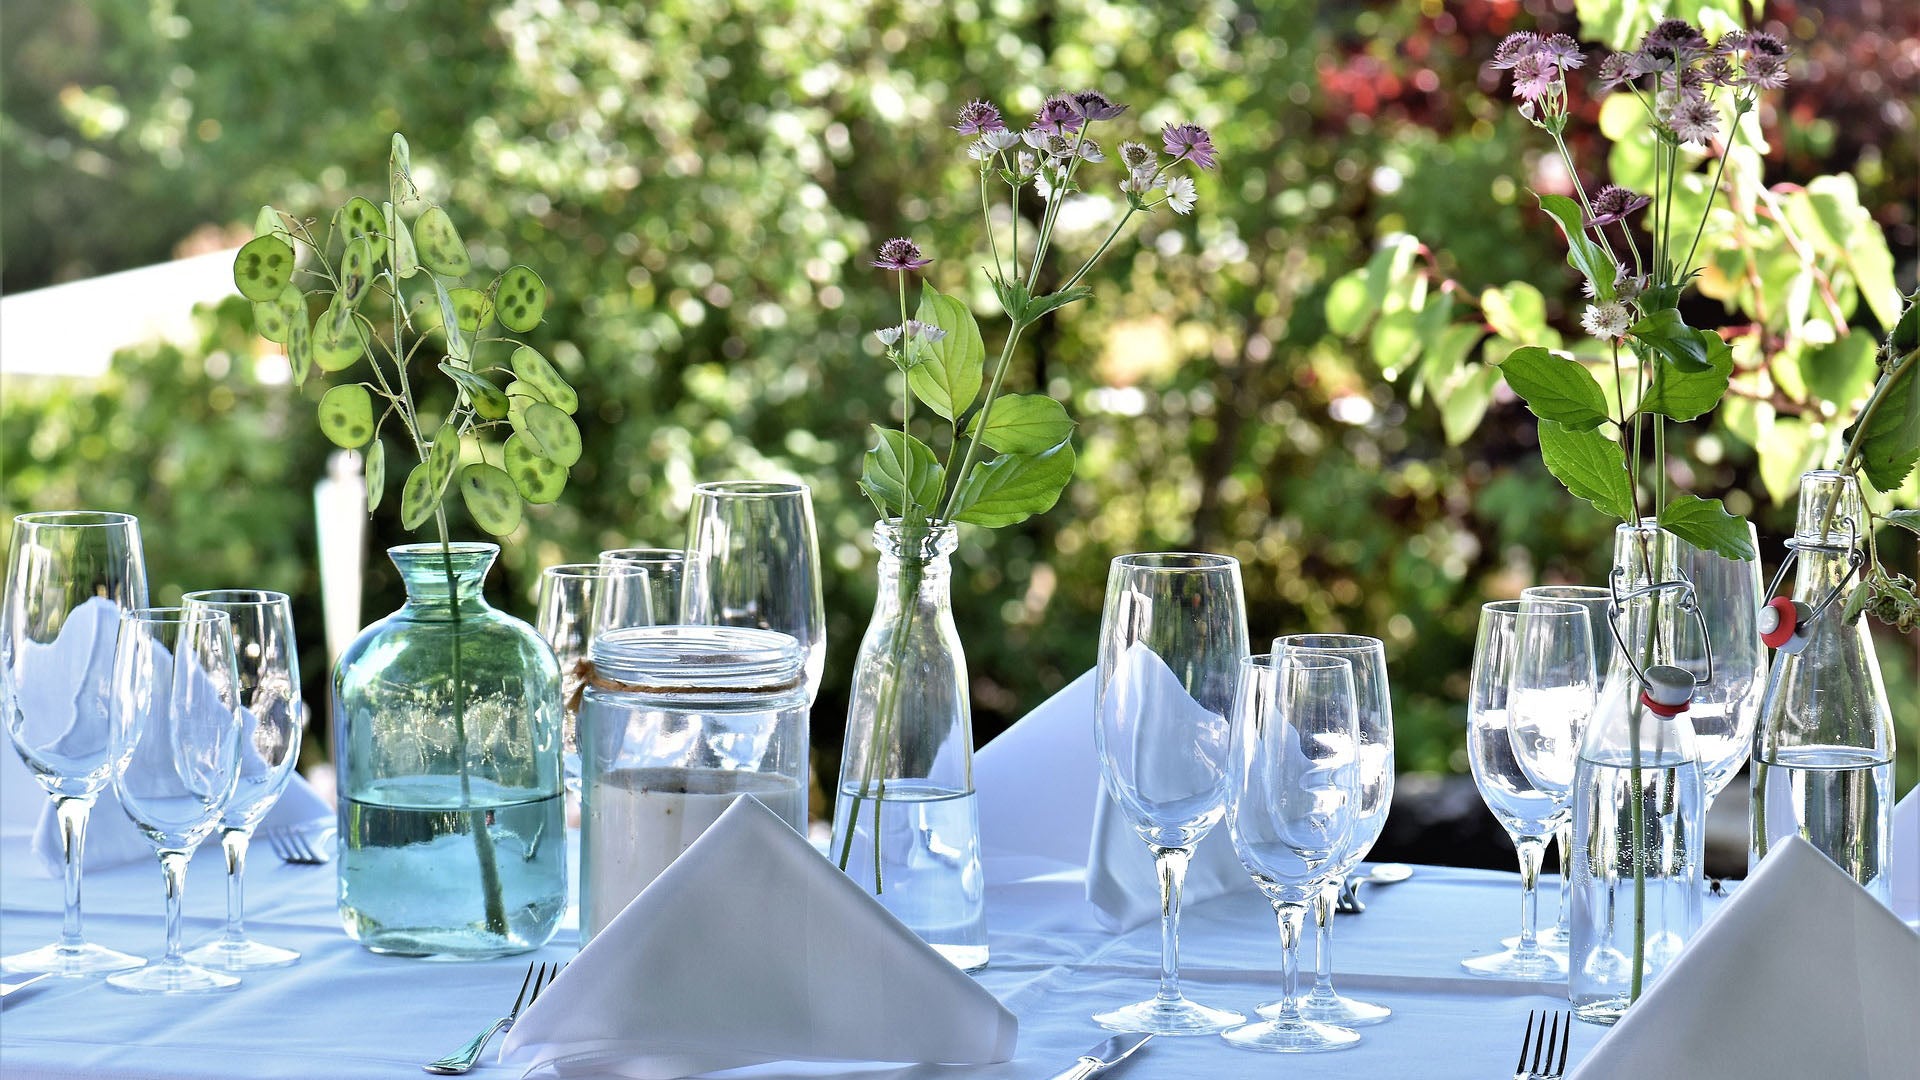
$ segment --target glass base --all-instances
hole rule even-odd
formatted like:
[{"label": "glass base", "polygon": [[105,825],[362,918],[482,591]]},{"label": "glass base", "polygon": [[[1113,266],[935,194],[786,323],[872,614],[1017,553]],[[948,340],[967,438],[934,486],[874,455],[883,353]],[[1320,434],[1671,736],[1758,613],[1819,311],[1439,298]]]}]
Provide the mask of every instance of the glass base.
[{"label": "glass base", "polygon": [[107,980],[108,986],[131,993],[170,994],[212,993],[233,990],[241,984],[238,978],[185,963],[181,960],[163,960],[150,963],[139,969],[110,976]]},{"label": "glass base", "polygon": [[[1537,934],[1536,940],[1537,946],[1542,951],[1566,958],[1570,952],[1570,935],[1557,926]],[[1517,950],[1520,939],[1518,935],[1501,939],[1501,945],[1509,951]]]},{"label": "glass base", "polygon": [[1092,1016],[1097,1024],[1110,1030],[1128,1033],[1150,1033],[1169,1036],[1187,1036],[1215,1034],[1245,1023],[1247,1017],[1236,1012],[1211,1008],[1183,998],[1168,1000],[1155,998]]},{"label": "glass base", "polygon": [[[1311,994],[1300,1000],[1300,1017],[1312,1022],[1347,1027],[1364,1026],[1383,1022],[1392,1016],[1391,1008],[1350,998],[1337,993]],[[1281,1001],[1260,1004],[1255,1011],[1262,1017],[1276,1018],[1282,1011]]]},{"label": "glass base", "polygon": [[1460,963],[1464,969],[1477,976],[1525,981],[1556,982],[1568,979],[1568,965],[1565,957],[1536,948],[1531,953],[1524,953],[1516,949],[1508,949],[1498,953],[1465,959]]},{"label": "glass base", "polygon": [[54,944],[0,959],[0,969],[10,975],[26,975],[48,973],[63,977],[96,975],[138,968],[146,964],[145,958],[116,951],[99,945],[84,942],[76,945]]},{"label": "glass base", "polygon": [[249,939],[231,940],[222,938],[188,950],[183,957],[188,963],[222,971],[244,971],[268,969],[292,965],[300,959],[300,952],[269,945]]},{"label": "glass base", "polygon": [[1576,1005],[1574,1009],[1575,1016],[1582,1021],[1603,1026],[1610,1026],[1619,1020],[1626,1012],[1630,1004],[1626,996],[1622,995]]},{"label": "glass base", "polygon": [[1222,1037],[1226,1042],[1243,1049],[1274,1053],[1299,1053],[1335,1051],[1350,1048],[1360,1041],[1361,1035],[1346,1028],[1297,1020],[1270,1020],[1233,1029],[1224,1033]]}]

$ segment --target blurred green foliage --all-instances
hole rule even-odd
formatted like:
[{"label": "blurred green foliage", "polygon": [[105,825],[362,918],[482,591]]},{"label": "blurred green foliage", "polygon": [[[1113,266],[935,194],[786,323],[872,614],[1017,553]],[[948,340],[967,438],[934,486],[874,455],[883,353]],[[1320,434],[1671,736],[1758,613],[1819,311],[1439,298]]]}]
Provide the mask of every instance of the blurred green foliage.
[{"label": "blurred green foliage", "polygon": [[[580,391],[585,457],[558,506],[533,509],[505,553],[495,598],[524,613],[538,567],[625,543],[678,543],[693,482],[739,476],[800,478],[814,487],[826,575],[830,657],[814,726],[818,767],[834,770],[849,668],[873,601],[870,511],[855,486],[868,423],[889,417],[899,395],[870,335],[895,299],[869,253],[885,236],[912,235],[934,257],[933,284],[988,311],[972,164],[946,125],[967,98],[988,97],[1020,116],[1058,87],[1093,86],[1128,104],[1142,126],[1189,119],[1212,128],[1223,159],[1192,219],[1160,214],[1089,279],[1096,291],[1023,344],[1009,390],[1060,395],[1080,419],[1080,471],[1056,511],[1012,529],[970,531],[957,558],[955,608],[975,680],[976,739],[983,742],[1092,663],[1107,560],[1129,550],[1203,547],[1243,558],[1255,640],[1303,629],[1377,633],[1389,642],[1403,769],[1464,770],[1459,714],[1478,603],[1538,580],[1597,580],[1605,565],[1607,521],[1559,495],[1536,463],[1524,410],[1498,394],[1471,445],[1449,446],[1437,411],[1413,404],[1373,358],[1327,332],[1325,289],[1388,235],[1415,231],[1467,286],[1539,281],[1554,325],[1569,328],[1570,290],[1555,236],[1529,210],[1540,148],[1479,67],[1511,28],[1576,29],[1573,15],[1544,5],[1220,0],[1177,6],[1085,0],[671,0],[621,5],[572,0],[263,2],[239,18],[222,0],[9,0],[1,43],[0,282],[8,291],[164,259],[194,230],[220,226],[235,243],[262,202],[313,216],[384,187],[388,132],[407,132],[421,185],[453,212],[484,274],[503,269],[507,251],[542,272],[554,297],[542,344]],[[244,304],[205,312],[204,348],[133,350],[98,384],[10,382],[1,407],[7,508],[88,504],[140,513],[160,594],[230,578],[296,592],[309,651],[309,695],[322,693],[310,499],[327,447],[305,420],[319,391],[258,384]],[[1829,64],[1826,77],[1785,95],[1815,105],[1770,179],[1854,169],[1911,285],[1914,225],[1896,178],[1914,176],[1912,109],[1818,121],[1818,85],[1849,87],[1859,65]],[[1747,456],[1732,450],[1699,467],[1695,490],[1748,492],[1766,536],[1784,533]],[[1776,5],[1790,38],[1869,42],[1901,34]],[[1915,702],[1908,641],[1882,649],[1895,701]],[[398,606],[398,577],[371,560],[367,618]],[[1099,237],[1062,228],[1060,263],[1084,256]],[[381,515],[373,543],[397,542],[397,524]]]}]

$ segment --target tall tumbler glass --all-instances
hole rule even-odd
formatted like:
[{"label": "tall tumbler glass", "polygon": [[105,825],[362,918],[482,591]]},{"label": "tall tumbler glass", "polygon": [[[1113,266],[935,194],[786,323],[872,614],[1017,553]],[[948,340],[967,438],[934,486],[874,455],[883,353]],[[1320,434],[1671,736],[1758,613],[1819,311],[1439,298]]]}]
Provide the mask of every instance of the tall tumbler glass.
[{"label": "tall tumbler glass", "polygon": [[601,551],[597,558],[602,566],[626,566],[642,570],[647,574],[646,586],[652,625],[672,625],[682,622],[681,612],[686,565],[686,551],[679,548],[627,547]]},{"label": "tall tumbler glass", "polygon": [[599,634],[615,629],[653,625],[656,621],[649,588],[650,576],[643,567],[624,561],[563,564],[543,568],[538,585],[535,628],[553,650],[559,667],[564,710],[562,751],[564,778],[570,802],[577,804],[581,783],[581,762],[576,717],[587,672],[592,642]]},{"label": "tall tumbler glass", "polygon": [[[1345,660],[1351,665],[1357,712],[1359,800],[1353,811],[1353,832],[1347,854],[1314,904],[1316,927],[1316,964],[1313,990],[1299,1004],[1300,1015],[1309,1021],[1351,1027],[1382,1022],[1392,1014],[1388,1007],[1343,996],[1333,987],[1332,938],[1336,905],[1343,879],[1364,859],[1382,832],[1389,812],[1394,787],[1395,765],[1391,701],[1383,642],[1376,638],[1341,634],[1299,634],[1277,637],[1272,644],[1273,655],[1326,656]],[[1271,1001],[1258,1007],[1261,1016],[1278,1016],[1283,1003]]]},{"label": "tall tumbler glass", "polygon": [[[1521,592],[1521,600],[1539,600],[1575,604],[1587,611],[1596,675],[1603,680],[1610,668],[1616,641],[1609,625],[1610,590],[1604,586],[1582,585],[1529,586]],[[1558,851],[1559,901],[1555,925],[1538,937],[1539,946],[1549,951],[1564,954],[1569,950],[1570,936],[1573,824],[1570,816],[1555,829],[1554,841]],[[1518,941],[1517,937],[1502,943],[1510,947]],[[1585,733],[1581,731],[1574,734],[1576,743]]]},{"label": "tall tumbler glass", "polygon": [[[1731,559],[1706,551],[1669,534],[1665,535],[1663,579],[1683,578],[1693,583],[1695,599],[1711,635],[1711,680],[1707,679],[1709,650],[1700,638],[1699,621],[1681,614],[1664,620],[1663,627],[1672,637],[1668,662],[1695,674],[1696,693],[1685,715],[1694,730],[1705,797],[1703,815],[1746,762],[1751,752],[1754,730],[1764,698],[1769,664],[1758,621],[1766,585],[1758,558]],[[1749,522],[1749,541],[1757,547],[1757,535]]]},{"label": "tall tumbler glass", "polygon": [[230,621],[237,662],[239,704],[243,720],[239,780],[219,824],[227,872],[227,922],[221,937],[187,952],[187,962],[230,972],[289,966],[300,958],[296,951],[251,940],[244,929],[244,876],[250,837],[280,799],[296,770],[306,715],[303,700],[290,597],[280,592],[242,589],[186,592],[182,602],[188,610],[205,609],[226,613]]},{"label": "tall tumbler glass", "polygon": [[1245,1021],[1241,1014],[1197,1004],[1182,995],[1178,971],[1179,904],[1184,876],[1196,845],[1224,817],[1232,709],[1240,663],[1249,650],[1239,563],[1233,558],[1212,554],[1168,553],[1121,556],[1111,564],[1100,636],[1095,734],[1103,782],[1110,797],[1151,850],[1157,866],[1162,910],[1162,972],[1157,996],[1095,1015],[1094,1021],[1112,1030],[1193,1036],[1221,1031]]},{"label": "tall tumbler glass", "polygon": [[143,959],[87,942],[82,933],[80,884],[87,819],[95,801],[111,780],[109,700],[114,644],[122,612],[147,605],[147,583],[138,523],[131,515],[94,511],[24,513],[14,518],[0,626],[0,702],[13,747],[53,801],[59,821],[64,861],[64,920],[57,943],[0,959],[0,968],[9,974],[85,975],[139,967]]},{"label": "tall tumbler glass", "polygon": [[731,481],[699,484],[695,489],[690,519],[680,622],[692,625],[738,626],[778,631],[795,637],[807,652],[806,676],[809,702],[816,696],[825,663],[825,622],[817,539],[809,489],[802,484]]}]

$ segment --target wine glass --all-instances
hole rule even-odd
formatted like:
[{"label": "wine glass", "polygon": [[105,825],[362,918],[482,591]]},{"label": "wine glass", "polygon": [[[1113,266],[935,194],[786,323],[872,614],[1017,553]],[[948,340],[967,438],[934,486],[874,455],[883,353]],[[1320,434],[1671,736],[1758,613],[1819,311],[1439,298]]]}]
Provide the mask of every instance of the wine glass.
[{"label": "wine glass", "polygon": [[[1767,681],[1768,659],[1757,622],[1765,586],[1758,557],[1732,560],[1665,534],[1663,579],[1691,581],[1696,602],[1710,633],[1712,678],[1707,680],[1708,650],[1703,646],[1697,620],[1682,612],[1662,622],[1672,636],[1667,662],[1693,673],[1696,681],[1695,695],[1685,715],[1694,729],[1704,792],[1703,816],[1747,760]],[[1748,522],[1749,541],[1757,546],[1757,534]]]},{"label": "wine glass", "polygon": [[[1307,1020],[1350,1027],[1382,1022],[1392,1014],[1389,1007],[1346,997],[1334,989],[1331,955],[1335,908],[1345,878],[1371,849],[1384,828],[1392,798],[1395,771],[1392,711],[1383,643],[1378,638],[1340,634],[1296,634],[1274,639],[1273,655],[1295,653],[1343,658],[1351,664],[1357,713],[1359,800],[1354,815],[1353,836],[1347,854],[1314,904],[1317,949],[1314,988],[1299,1005],[1299,1014]],[[1263,1016],[1279,1016],[1283,1003],[1271,1001],[1256,1009]]]},{"label": "wine glass", "polygon": [[[1610,622],[1611,591],[1605,586],[1579,585],[1530,586],[1521,592],[1521,600],[1539,600],[1577,604],[1587,611],[1596,678],[1603,684],[1609,674],[1616,645]],[[1539,936],[1540,947],[1560,953],[1568,952],[1570,945],[1572,838],[1573,823],[1570,816],[1556,827],[1554,839],[1559,853],[1559,900],[1555,926]],[[1502,943],[1512,945],[1516,938]],[[1576,732],[1576,740],[1584,733]]]},{"label": "wine glass", "polygon": [[80,887],[86,825],[94,802],[111,780],[109,694],[115,636],[121,611],[147,605],[147,584],[137,519],[128,514],[88,511],[25,513],[14,518],[0,627],[0,701],[13,747],[54,802],[64,851],[64,922],[59,942],[0,960],[8,974],[86,975],[138,967],[143,959],[87,942],[82,934]]},{"label": "wine glass", "polygon": [[166,950],[164,956],[140,968],[108,976],[108,985],[128,992],[166,994],[215,992],[236,988],[239,978],[189,963],[180,952],[181,910],[186,871],[194,850],[218,827],[240,779],[243,722],[232,620],[225,611],[203,606],[191,608],[142,608],[124,615],[117,638],[111,686],[112,782],[122,808],[157,853],[166,883]]},{"label": "wine glass", "polygon": [[239,780],[218,824],[227,872],[227,922],[221,937],[185,953],[186,962],[226,971],[256,970],[290,965],[300,959],[297,951],[250,940],[244,929],[244,875],[250,837],[280,799],[296,770],[305,720],[290,598],[284,593],[262,590],[205,590],[186,593],[182,601],[187,610],[208,609],[223,612],[229,617],[238,671],[238,696],[242,717]]},{"label": "wine glass", "polygon": [[1249,650],[1238,560],[1208,553],[1127,554],[1114,560],[1109,573],[1099,647],[1096,738],[1103,782],[1114,803],[1148,845],[1156,861],[1162,901],[1162,972],[1157,996],[1095,1015],[1094,1020],[1109,1030],[1194,1036],[1221,1031],[1244,1021],[1242,1014],[1203,1006],[1182,996],[1178,972],[1178,926],[1181,888],[1194,848],[1225,814],[1231,712],[1240,662]]},{"label": "wine glass", "polygon": [[1591,714],[1596,693],[1587,612],[1578,605],[1521,599],[1483,604],[1470,679],[1468,750],[1473,775],[1483,799],[1517,846],[1522,884],[1522,916],[1519,942],[1501,952],[1462,960],[1463,967],[1476,975],[1534,981],[1556,981],[1566,976],[1566,958],[1540,948],[1536,936],[1536,884],[1546,840],[1571,811],[1570,796],[1579,747],[1572,734]]},{"label": "wine glass", "polygon": [[1349,1029],[1308,1019],[1300,1010],[1298,949],[1307,912],[1350,865],[1363,800],[1362,755],[1353,664],[1345,656],[1290,648],[1282,653],[1250,657],[1243,662],[1239,693],[1233,713],[1228,826],[1239,859],[1277,912],[1283,951],[1281,1000],[1269,1019],[1225,1032],[1224,1039],[1237,1047],[1272,1052],[1315,1052],[1341,1049],[1358,1043],[1360,1036]]},{"label": "wine glass", "polygon": [[536,606],[536,629],[552,648],[559,667],[564,708],[563,759],[565,782],[569,793],[578,796],[581,767],[576,728],[577,700],[586,680],[587,663],[593,639],[605,631],[627,627],[653,625],[649,572],[640,565],[619,560],[591,563],[562,564],[544,568],[539,581]]},{"label": "wine glass", "polygon": [[685,624],[739,626],[784,632],[798,639],[807,653],[806,676],[810,703],[817,692],[825,661],[825,622],[817,542],[809,489],[802,484],[733,481],[698,484],[692,504],[680,618]]},{"label": "wine glass", "polygon": [[644,570],[648,576],[646,585],[651,613],[651,625],[670,625],[680,623],[687,552],[679,548],[628,547],[605,550],[599,553],[598,560],[602,566],[632,566]]}]

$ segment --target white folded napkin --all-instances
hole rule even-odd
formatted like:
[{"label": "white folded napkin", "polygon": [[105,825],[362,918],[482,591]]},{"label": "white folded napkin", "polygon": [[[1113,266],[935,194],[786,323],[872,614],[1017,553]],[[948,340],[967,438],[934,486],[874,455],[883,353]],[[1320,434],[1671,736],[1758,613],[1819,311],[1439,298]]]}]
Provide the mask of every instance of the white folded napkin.
[{"label": "white folded napkin", "polygon": [[[5,698],[8,764],[0,769],[0,827],[10,834],[35,830],[40,814],[51,806],[47,791],[23,760],[10,735],[18,724],[21,744],[55,754],[69,765],[84,762],[75,775],[87,773],[105,761],[110,735],[106,712],[120,608],[105,597],[90,597],[69,613],[52,642],[19,641],[0,689]],[[88,724],[77,723],[82,708],[90,713]]]},{"label": "white folded napkin", "polygon": [[1920,787],[1916,787],[1896,805],[1893,817],[1893,833],[1887,873],[1891,875],[1891,901],[1895,914],[1910,923],[1920,922]]},{"label": "white folded napkin", "polygon": [[1920,1058],[1920,938],[1813,846],[1795,837],[1775,848],[1673,965],[1598,1043],[1573,1074],[1575,1080],[1683,1076],[1691,1080],[1752,1080],[1759,1077],[1845,1077],[1849,1080],[1912,1080]]},{"label": "white folded napkin", "polygon": [[1008,1061],[1014,1052],[1018,1021],[993,996],[939,955],[756,799],[743,796],[587,945],[561,976],[515,1023],[501,1049],[501,1061],[526,1064],[528,1076],[606,1075],[661,1080],[782,1060],[979,1064]]}]

